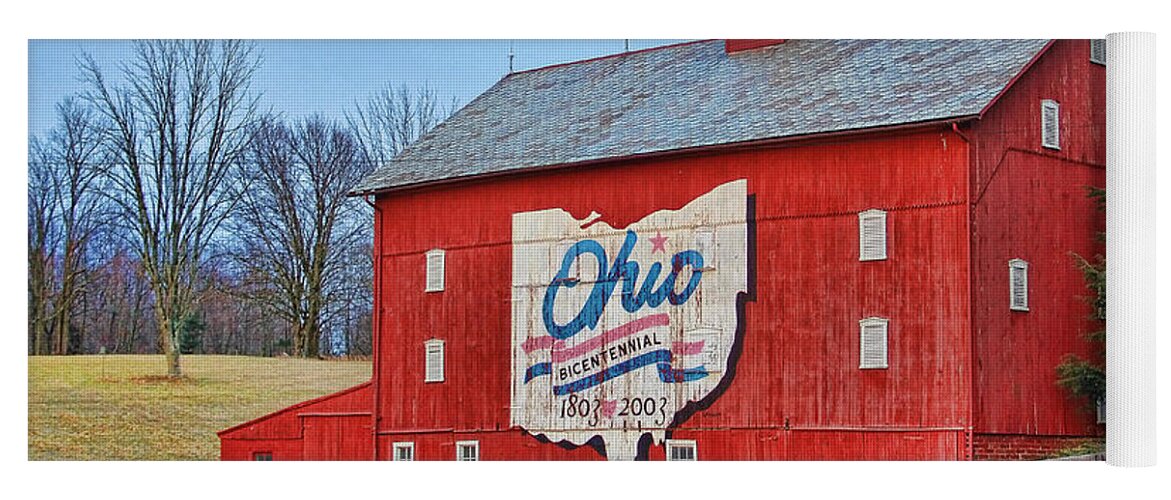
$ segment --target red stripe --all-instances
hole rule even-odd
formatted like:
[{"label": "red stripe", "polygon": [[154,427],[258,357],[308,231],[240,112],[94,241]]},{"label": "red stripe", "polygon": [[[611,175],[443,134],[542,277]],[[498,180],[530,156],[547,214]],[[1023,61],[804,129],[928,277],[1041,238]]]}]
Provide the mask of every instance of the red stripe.
[{"label": "red stripe", "polygon": [[676,355],[693,355],[701,353],[705,342],[704,340],[693,342],[676,342],[672,344],[672,353]]},{"label": "red stripe", "polygon": [[646,329],[658,326],[669,326],[669,315],[665,313],[660,313],[635,320],[599,335],[571,348],[562,349],[563,341],[554,345],[552,355],[552,362],[560,362],[575,358],[609,343],[634,334]]},{"label": "red stripe", "polygon": [[533,337],[526,340],[522,343],[522,348],[526,354],[530,353],[535,350],[542,349],[548,349],[553,345],[554,339],[550,336],[545,336],[543,337]]}]

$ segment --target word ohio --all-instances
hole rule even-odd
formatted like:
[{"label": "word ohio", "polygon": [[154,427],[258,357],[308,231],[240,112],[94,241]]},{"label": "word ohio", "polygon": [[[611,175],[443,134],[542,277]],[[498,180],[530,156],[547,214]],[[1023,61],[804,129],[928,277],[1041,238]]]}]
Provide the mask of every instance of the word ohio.
[{"label": "word ohio", "polygon": [[[634,313],[645,305],[656,309],[665,299],[672,305],[684,304],[697,289],[702,278],[704,262],[703,254],[695,250],[686,250],[675,254],[671,259],[671,269],[655,289],[655,283],[662,271],[663,265],[659,262],[652,263],[639,287],[640,263],[628,259],[639,238],[635,231],[627,230],[623,245],[612,263],[608,262],[606,251],[597,241],[586,239],[575,244],[566,251],[559,271],[548,288],[544,297],[542,312],[545,328],[554,339],[568,339],[587,328],[591,330],[595,328],[615,288],[622,282],[622,305],[627,312]],[[592,255],[598,263],[598,273],[589,297],[575,317],[566,324],[558,324],[553,316],[554,307],[560,287],[572,288],[578,285],[578,281],[569,279],[574,261]],[[686,267],[691,267],[692,274],[685,288],[679,293],[674,292],[679,273]]]}]

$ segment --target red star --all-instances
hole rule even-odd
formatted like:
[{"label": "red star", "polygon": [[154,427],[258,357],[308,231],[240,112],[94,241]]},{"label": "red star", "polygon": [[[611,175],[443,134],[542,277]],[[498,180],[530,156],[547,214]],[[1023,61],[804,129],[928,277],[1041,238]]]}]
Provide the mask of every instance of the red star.
[{"label": "red star", "polygon": [[665,247],[665,243],[668,238],[661,235],[661,232],[656,231],[656,237],[649,238],[649,240],[652,244],[652,253],[660,251],[666,253]]}]

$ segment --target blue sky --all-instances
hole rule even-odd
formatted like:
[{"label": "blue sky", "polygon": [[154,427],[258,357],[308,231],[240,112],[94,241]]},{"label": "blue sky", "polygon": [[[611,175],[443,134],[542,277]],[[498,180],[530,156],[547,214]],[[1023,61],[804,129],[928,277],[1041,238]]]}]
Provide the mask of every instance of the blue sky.
[{"label": "blue sky", "polygon": [[[362,101],[385,85],[430,86],[445,104],[455,97],[462,106],[507,74],[510,45],[515,55],[513,66],[516,71],[622,52],[624,40],[261,40],[256,43],[263,62],[253,81],[253,90],[261,93],[261,104],[292,119],[316,114],[340,120],[356,101]],[[54,124],[54,105],[64,99],[85,89],[78,78],[77,58],[86,52],[95,59],[109,78],[117,74],[120,63],[132,58],[133,42],[126,40],[29,40],[28,45],[29,90],[28,127],[31,135],[44,135]],[[630,40],[631,50],[675,43],[671,40]]]}]

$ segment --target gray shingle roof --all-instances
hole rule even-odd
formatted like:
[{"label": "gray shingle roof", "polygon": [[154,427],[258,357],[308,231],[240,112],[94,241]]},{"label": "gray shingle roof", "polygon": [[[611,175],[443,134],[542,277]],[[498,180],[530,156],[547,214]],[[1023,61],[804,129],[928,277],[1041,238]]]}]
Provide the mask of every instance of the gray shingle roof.
[{"label": "gray shingle roof", "polygon": [[510,74],[391,161],[375,170],[354,192],[365,193],[428,182],[696,147],[971,116],[990,103],[1046,44],[1046,40],[791,40],[776,46],[726,54],[721,40],[692,43]]}]

